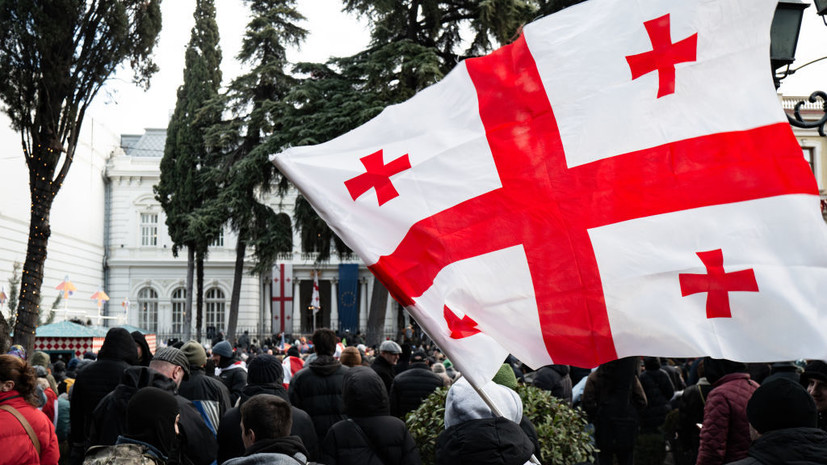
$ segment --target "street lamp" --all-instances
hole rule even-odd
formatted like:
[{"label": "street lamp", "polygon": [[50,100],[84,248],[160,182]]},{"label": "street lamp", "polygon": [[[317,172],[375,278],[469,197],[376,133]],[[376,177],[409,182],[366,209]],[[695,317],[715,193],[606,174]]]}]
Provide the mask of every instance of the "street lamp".
[{"label": "street lamp", "polygon": [[[781,80],[800,69],[824,58],[809,62],[796,69],[789,68],[794,59],[804,9],[810,6],[801,0],[779,0],[771,28],[771,61],[776,88],[778,88]],[[817,128],[820,135],[825,136],[825,124],[827,124],[827,93],[820,91],[815,91],[807,98],[811,104],[821,100],[824,114],[818,121],[805,121],[800,114],[801,107],[805,105],[805,101],[796,102],[792,117],[787,113],[787,118],[790,124],[796,127],[808,129]],[[827,21],[823,15],[827,14],[827,0],[815,0],[817,13],[821,15],[827,26]],[[784,71],[779,74],[778,69],[784,67]]]}]

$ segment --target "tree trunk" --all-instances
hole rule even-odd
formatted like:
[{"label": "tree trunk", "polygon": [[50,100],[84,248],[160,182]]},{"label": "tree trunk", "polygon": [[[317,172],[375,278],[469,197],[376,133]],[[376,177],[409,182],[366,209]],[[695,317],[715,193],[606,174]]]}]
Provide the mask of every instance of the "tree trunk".
[{"label": "tree trunk", "polygon": [[183,324],[184,325],[183,338],[186,342],[192,339],[193,284],[194,280],[195,254],[195,249],[191,246],[187,246],[187,266],[186,289],[186,295],[185,312]]},{"label": "tree trunk", "polygon": [[234,278],[230,304],[229,317],[227,332],[227,340],[232,341],[236,340],[235,336],[239,312],[239,308],[241,289],[243,274],[244,261],[246,250],[246,241],[239,238],[236,249],[236,258],[234,272]]},{"label": "tree trunk", "polygon": [[203,317],[203,296],[204,274],[204,259],[203,252],[196,252],[196,284],[197,288],[196,301],[196,340],[200,342],[202,337]]},{"label": "tree trunk", "polygon": [[[31,198],[30,225],[26,258],[21,282],[17,316],[15,323],[13,343],[22,345],[28,353],[32,353],[35,340],[35,333],[39,318],[40,291],[43,279],[44,264],[46,259],[48,241],[51,233],[49,220],[54,194],[48,182],[41,179],[51,179],[41,176],[36,172],[32,172],[30,167],[30,188]],[[32,155],[38,157],[42,154],[36,153]]]},{"label": "tree trunk", "polygon": [[6,354],[11,346],[10,341],[10,337],[11,329],[8,322],[4,316],[0,312],[0,353]]},{"label": "tree trunk", "polygon": [[389,295],[388,291],[382,283],[375,278],[371,298],[366,331],[366,342],[368,346],[378,346],[384,339],[384,326],[387,304]]}]

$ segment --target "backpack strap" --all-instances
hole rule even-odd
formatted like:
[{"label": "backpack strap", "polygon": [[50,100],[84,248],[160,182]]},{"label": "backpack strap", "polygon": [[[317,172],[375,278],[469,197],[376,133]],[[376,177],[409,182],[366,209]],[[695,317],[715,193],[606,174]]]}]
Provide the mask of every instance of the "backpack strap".
[{"label": "backpack strap", "polygon": [[20,423],[24,428],[26,432],[33,444],[37,453],[39,457],[41,453],[41,448],[40,443],[33,429],[30,424],[22,414],[18,410],[11,406],[7,405],[0,405],[0,410],[5,410],[12,414]]},{"label": "backpack strap", "polygon": [[373,442],[360,426],[352,419],[348,418],[347,420],[359,433],[365,440],[370,448],[374,453],[383,465],[387,463],[384,459],[380,453],[379,449],[375,446]]}]

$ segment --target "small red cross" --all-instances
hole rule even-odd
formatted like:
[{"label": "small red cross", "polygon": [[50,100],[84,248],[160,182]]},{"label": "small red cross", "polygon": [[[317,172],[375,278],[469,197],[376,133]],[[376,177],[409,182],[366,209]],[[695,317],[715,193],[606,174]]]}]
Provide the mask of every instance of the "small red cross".
[{"label": "small red cross", "polygon": [[707,274],[679,274],[682,297],[698,293],[708,293],[706,308],[708,318],[731,318],[731,313],[728,293],[737,291],[744,292],[759,292],[753,269],[744,270],[728,273],[724,272],[722,249],[718,249],[696,253],[707,269]]},{"label": "small red cross", "polygon": [[399,195],[390,180],[390,177],[400,172],[412,168],[407,154],[385,164],[383,160],[383,150],[381,149],[360,159],[367,171],[359,176],[345,181],[345,185],[354,201],[373,187],[376,191],[378,202],[380,206]]},{"label": "small red cross", "polygon": [[476,325],[479,324],[467,315],[466,315],[461,319],[446,305],[444,308],[444,317],[451,332],[450,337],[454,339],[460,339],[471,336],[480,332]]},{"label": "small red cross", "polygon": [[671,40],[670,27],[670,15],[666,15],[643,23],[645,27],[653,47],[651,51],[629,56],[626,59],[631,70],[633,80],[653,71],[658,71],[659,82],[657,99],[675,92],[675,64],[685,62],[696,61],[697,43],[697,33],[673,44]]}]

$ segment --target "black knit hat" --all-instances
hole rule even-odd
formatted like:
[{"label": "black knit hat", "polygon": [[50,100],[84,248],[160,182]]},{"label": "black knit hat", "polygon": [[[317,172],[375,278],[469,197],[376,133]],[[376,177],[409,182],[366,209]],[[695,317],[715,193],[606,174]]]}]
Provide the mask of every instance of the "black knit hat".
[{"label": "black knit hat", "polygon": [[816,427],[818,419],[816,406],[814,400],[800,384],[785,378],[779,378],[761,386],[754,392],[747,405],[746,413],[750,424],[760,433],[786,428],[803,427]]},{"label": "black knit hat", "polygon": [[263,354],[255,357],[248,366],[248,384],[271,384],[275,383],[280,384],[283,382],[283,369],[281,364],[275,356],[267,354]]},{"label": "black knit hat", "polygon": [[803,373],[801,374],[800,379],[802,385],[807,386],[810,379],[815,379],[827,382],[827,363],[821,360],[813,360],[807,364]]}]

